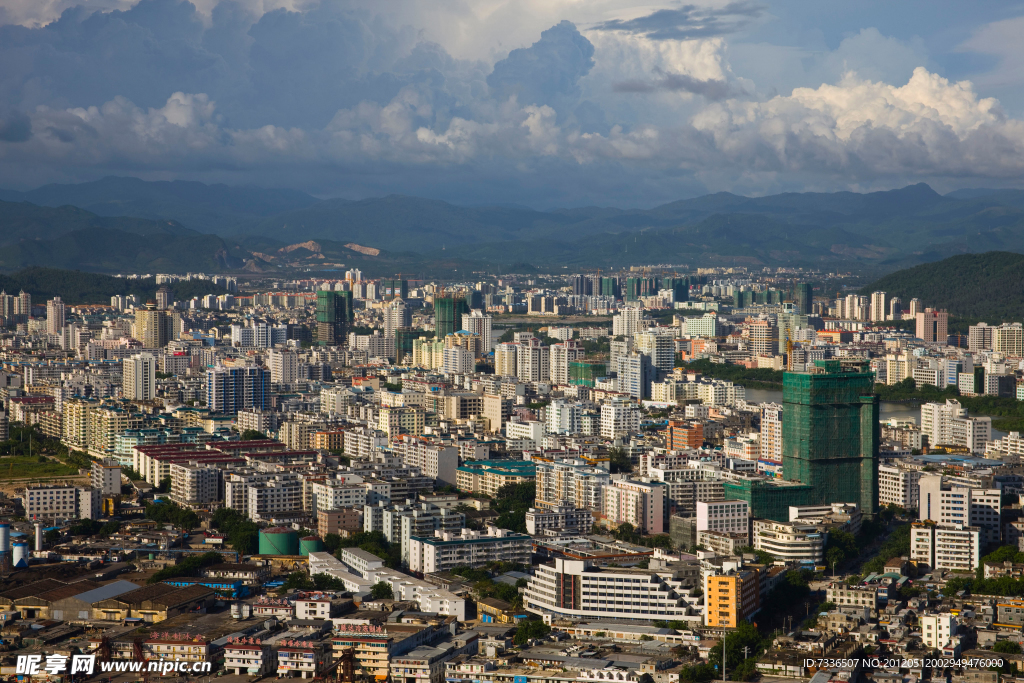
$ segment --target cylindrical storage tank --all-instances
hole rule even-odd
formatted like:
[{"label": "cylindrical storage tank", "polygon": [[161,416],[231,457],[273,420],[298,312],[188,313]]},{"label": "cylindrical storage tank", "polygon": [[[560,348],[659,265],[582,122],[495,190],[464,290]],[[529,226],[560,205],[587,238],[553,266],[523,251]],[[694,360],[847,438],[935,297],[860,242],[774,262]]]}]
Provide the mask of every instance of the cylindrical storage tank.
[{"label": "cylindrical storage tank", "polygon": [[300,555],[307,556],[312,552],[323,552],[325,548],[322,540],[316,536],[308,536],[300,539]]},{"label": "cylindrical storage tank", "polygon": [[14,542],[12,546],[12,554],[11,563],[13,568],[28,568],[29,550],[29,545],[25,542]]},{"label": "cylindrical storage tank", "polygon": [[298,533],[293,529],[286,527],[274,527],[259,531],[259,555],[289,555],[293,556],[299,554],[299,540]]}]

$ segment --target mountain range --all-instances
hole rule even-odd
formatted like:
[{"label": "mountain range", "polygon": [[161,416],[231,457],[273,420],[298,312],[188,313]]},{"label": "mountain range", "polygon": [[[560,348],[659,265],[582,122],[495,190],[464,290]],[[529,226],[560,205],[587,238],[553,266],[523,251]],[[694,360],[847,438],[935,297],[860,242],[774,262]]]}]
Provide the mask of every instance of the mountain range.
[{"label": "mountain range", "polygon": [[1024,252],[1024,191],[972,189],[941,195],[923,183],[885,192],[790,193],[754,198],[718,193],[644,209],[586,207],[543,211],[519,207],[463,207],[436,200],[394,195],[364,200],[320,199],[298,191],[109,177],[92,183],[46,186],[26,192],[0,191],[0,270],[39,265],[98,271],[225,270],[331,269],[356,265],[370,273],[421,272],[459,268],[499,268],[513,263],[590,268],[662,263],[697,265],[798,266],[883,272],[934,261],[956,254],[992,251]]}]

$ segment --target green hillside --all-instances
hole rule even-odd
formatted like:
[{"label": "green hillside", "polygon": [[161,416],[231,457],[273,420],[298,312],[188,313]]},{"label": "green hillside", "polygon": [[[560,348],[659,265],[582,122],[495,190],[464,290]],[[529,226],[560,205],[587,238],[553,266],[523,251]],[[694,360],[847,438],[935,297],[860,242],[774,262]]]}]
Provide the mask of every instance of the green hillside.
[{"label": "green hillside", "polygon": [[867,295],[875,291],[884,291],[890,296],[898,296],[905,304],[912,298],[919,298],[926,306],[948,310],[951,316],[983,320],[992,324],[1004,321],[1021,321],[1024,317],[1024,254],[997,251],[959,255],[939,261],[894,272],[863,288],[860,294]]},{"label": "green hillside", "polygon": [[[32,267],[8,274],[0,274],[0,289],[10,294],[24,290],[32,295],[36,302],[59,295],[66,304],[88,303],[108,304],[112,296],[134,294],[144,301],[154,300],[157,287],[154,278],[132,280],[93,273],[42,267]],[[221,294],[225,291],[205,281],[176,282],[172,287],[176,299],[183,300],[208,294]]]}]

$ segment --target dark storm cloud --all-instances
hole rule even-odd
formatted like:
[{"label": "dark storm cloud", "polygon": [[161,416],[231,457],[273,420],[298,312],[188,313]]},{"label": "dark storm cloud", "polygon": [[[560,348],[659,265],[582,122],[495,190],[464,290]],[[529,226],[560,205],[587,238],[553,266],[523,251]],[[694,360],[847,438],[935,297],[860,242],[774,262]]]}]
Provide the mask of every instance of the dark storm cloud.
[{"label": "dark storm cloud", "polygon": [[593,30],[624,32],[643,35],[654,40],[688,40],[726,35],[739,31],[760,17],[767,8],[757,2],[732,2],[721,8],[711,8],[694,5],[684,5],[676,9],[663,9],[644,16],[628,20],[611,20],[595,25]]},{"label": "dark storm cloud", "polygon": [[0,141],[9,142],[24,142],[30,139],[32,135],[32,127],[30,118],[24,113],[19,111],[9,111],[8,113],[0,112]]},{"label": "dark storm cloud", "polygon": [[721,100],[742,93],[724,80],[708,79],[699,79],[683,74],[665,72],[660,69],[654,69],[658,78],[649,81],[641,80],[634,80],[618,82],[613,85],[613,91],[627,93],[650,93],[662,91],[677,92],[687,92],[700,95],[711,101]]}]

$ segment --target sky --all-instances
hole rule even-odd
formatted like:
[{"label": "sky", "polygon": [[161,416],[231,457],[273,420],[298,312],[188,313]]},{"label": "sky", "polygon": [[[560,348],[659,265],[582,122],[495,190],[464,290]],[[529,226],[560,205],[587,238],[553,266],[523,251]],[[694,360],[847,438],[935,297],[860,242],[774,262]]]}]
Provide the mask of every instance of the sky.
[{"label": "sky", "polygon": [[741,0],[700,3],[618,0],[9,0],[0,0],[0,186],[19,190],[117,175],[295,188],[323,197],[361,198],[403,193],[467,204],[646,207],[723,190],[752,196],[791,191],[871,191],[927,182],[940,192],[972,187],[1024,187],[1024,2]]}]

